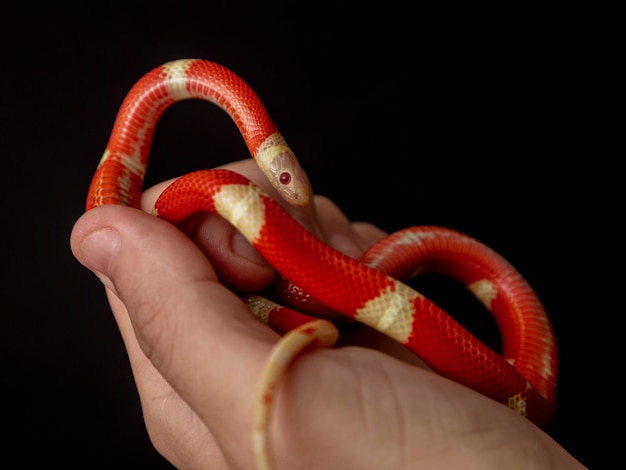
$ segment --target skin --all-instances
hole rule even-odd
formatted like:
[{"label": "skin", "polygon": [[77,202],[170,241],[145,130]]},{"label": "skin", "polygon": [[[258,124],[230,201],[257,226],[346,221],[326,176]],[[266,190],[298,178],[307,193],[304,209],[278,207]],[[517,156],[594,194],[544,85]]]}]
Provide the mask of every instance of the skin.
[{"label": "skin", "polygon": [[[231,289],[254,291],[269,284],[274,273],[245,240],[217,216],[198,216],[183,228],[192,238],[148,213],[165,183],[145,192],[142,203],[145,212],[120,206],[104,206],[89,211],[77,221],[71,235],[71,249],[78,260],[97,275],[105,286],[110,304],[125,343],[140,396],[147,429],[155,448],[176,467],[183,469],[254,469],[251,434],[256,387],[265,360],[279,336],[257,321]],[[504,406],[436,374],[372,332],[354,333],[341,348],[319,350],[299,358],[290,368],[279,389],[270,436],[277,469],[325,469],[329,468],[390,469],[428,468],[449,469],[585,469],[555,441],[529,421]],[[333,246],[354,258],[386,234],[368,223],[351,223],[329,199],[315,196],[316,218],[311,210],[303,222]],[[252,179],[270,193],[274,192],[251,160],[228,165]]]}]

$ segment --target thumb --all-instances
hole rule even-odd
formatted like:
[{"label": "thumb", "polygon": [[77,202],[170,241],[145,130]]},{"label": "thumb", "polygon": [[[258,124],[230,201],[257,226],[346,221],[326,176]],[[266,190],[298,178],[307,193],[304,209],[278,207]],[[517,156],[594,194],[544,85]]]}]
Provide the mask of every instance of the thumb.
[{"label": "thumb", "polygon": [[[214,433],[214,437],[227,456],[239,436],[249,434],[252,424],[255,387],[249,385],[257,383],[265,359],[276,339],[276,335],[256,320],[241,300],[218,282],[216,272],[197,246],[172,225],[138,210],[117,206],[102,206],[89,211],[78,220],[71,234],[71,248],[77,259],[96,274],[124,305],[142,352],[176,392],[198,415]],[[252,458],[234,447],[231,455],[233,459]]]}]

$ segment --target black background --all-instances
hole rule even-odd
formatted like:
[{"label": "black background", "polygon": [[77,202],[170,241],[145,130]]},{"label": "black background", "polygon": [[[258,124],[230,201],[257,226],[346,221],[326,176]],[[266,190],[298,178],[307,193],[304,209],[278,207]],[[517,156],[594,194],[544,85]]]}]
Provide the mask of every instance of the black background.
[{"label": "black background", "polygon": [[[600,117],[594,107],[604,86],[594,72],[599,66],[585,15],[542,11],[429,11],[389,3],[351,8],[336,2],[308,7],[261,3],[220,5],[211,2],[155,6],[147,2],[85,6],[45,5],[5,11],[1,107],[4,178],[3,193],[3,305],[0,325],[1,397],[2,423],[9,436],[0,459],[18,458],[22,468],[41,458],[66,467],[168,468],[148,441],[125,351],[98,280],[73,259],[68,243],[71,226],[82,213],[88,184],[106,143],[119,105],[134,82],[152,67],[176,58],[197,57],[219,62],[241,75],[256,91],[309,174],[315,191],[334,199],[351,219],[372,221],[389,232],[411,225],[434,224],[456,229],[484,241],[511,261],[537,290],[553,320],[561,352],[559,411],[547,432],[585,465],[596,468],[615,448],[601,420],[621,413],[618,389],[611,386],[607,363],[615,361],[605,327],[618,314],[616,295],[605,283],[610,274],[601,265],[618,263],[609,241],[595,245],[617,213],[606,208],[612,188],[607,178],[614,171],[589,130]],[[192,171],[248,157],[235,125],[217,108],[203,102],[184,102],[168,110],[159,124],[146,184]]]}]

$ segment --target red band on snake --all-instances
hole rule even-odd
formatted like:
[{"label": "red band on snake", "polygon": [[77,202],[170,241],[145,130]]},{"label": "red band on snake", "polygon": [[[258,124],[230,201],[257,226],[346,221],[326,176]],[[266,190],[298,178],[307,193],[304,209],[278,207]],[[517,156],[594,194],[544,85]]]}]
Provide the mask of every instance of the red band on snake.
[{"label": "red band on snake", "polygon": [[[438,373],[467,386],[508,406],[543,427],[549,423],[555,411],[558,356],[552,327],[542,304],[524,278],[503,258],[481,243],[461,233],[440,227],[412,227],[393,234],[369,249],[359,261],[338,252],[307,231],[278,204],[243,176],[224,170],[205,170],[179,178],[160,195],[154,213],[176,225],[201,210],[217,213],[233,224],[284,278],[335,314],[362,322],[405,345]],[[166,108],[182,99],[199,98],[212,102],[227,112],[237,125],[254,159],[285,200],[292,205],[306,206],[312,199],[307,177],[255,93],[240,77],[220,65],[202,60],[189,59],[176,61],[157,67],[138,81],[128,94],[118,114],[109,143],[93,178],[87,200],[87,210],[103,204],[122,204],[138,208],[153,134],[157,121]],[[502,354],[494,352],[428,299],[402,282],[425,271],[438,272],[455,278],[469,289],[494,315],[502,336]],[[331,323],[319,321],[309,324],[311,312],[296,313],[279,307],[258,306],[258,297],[248,296],[247,300],[253,311],[279,332],[298,331],[277,344],[277,354],[284,352],[292,359],[310,344],[333,345],[335,337]],[[281,375],[270,360],[269,374],[261,386],[260,403],[268,402],[268,390]],[[257,421],[261,440],[265,439],[268,409]],[[260,456],[258,465],[262,468],[270,468],[268,456]],[[258,453],[267,452],[265,440],[259,447]]]}]

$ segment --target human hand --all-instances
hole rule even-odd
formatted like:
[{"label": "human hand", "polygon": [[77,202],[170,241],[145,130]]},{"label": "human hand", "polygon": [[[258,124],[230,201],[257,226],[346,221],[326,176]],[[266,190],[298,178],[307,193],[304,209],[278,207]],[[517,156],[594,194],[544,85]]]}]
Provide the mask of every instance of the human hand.
[{"label": "human hand", "polygon": [[[89,211],[76,222],[71,239],[72,250],[79,261],[94,271],[106,286],[108,298],[126,346],[140,396],[148,432],[156,449],[178,468],[253,469],[252,424],[256,387],[267,356],[279,337],[252,317],[244,303],[230,290],[255,291],[271,283],[273,271],[231,226],[216,216],[201,216],[184,227],[191,240],[178,229],[144,212],[118,206],[104,206]],[[350,346],[303,355],[291,367],[280,386],[270,434],[277,469],[354,468],[533,468],[583,468],[555,442],[529,421],[504,406],[428,370],[373,349]],[[336,248],[356,258],[385,233],[368,224],[351,224],[331,201],[317,197],[318,220],[301,220]],[[273,193],[251,160],[229,165]],[[163,184],[145,193],[142,205],[149,212]]]}]

